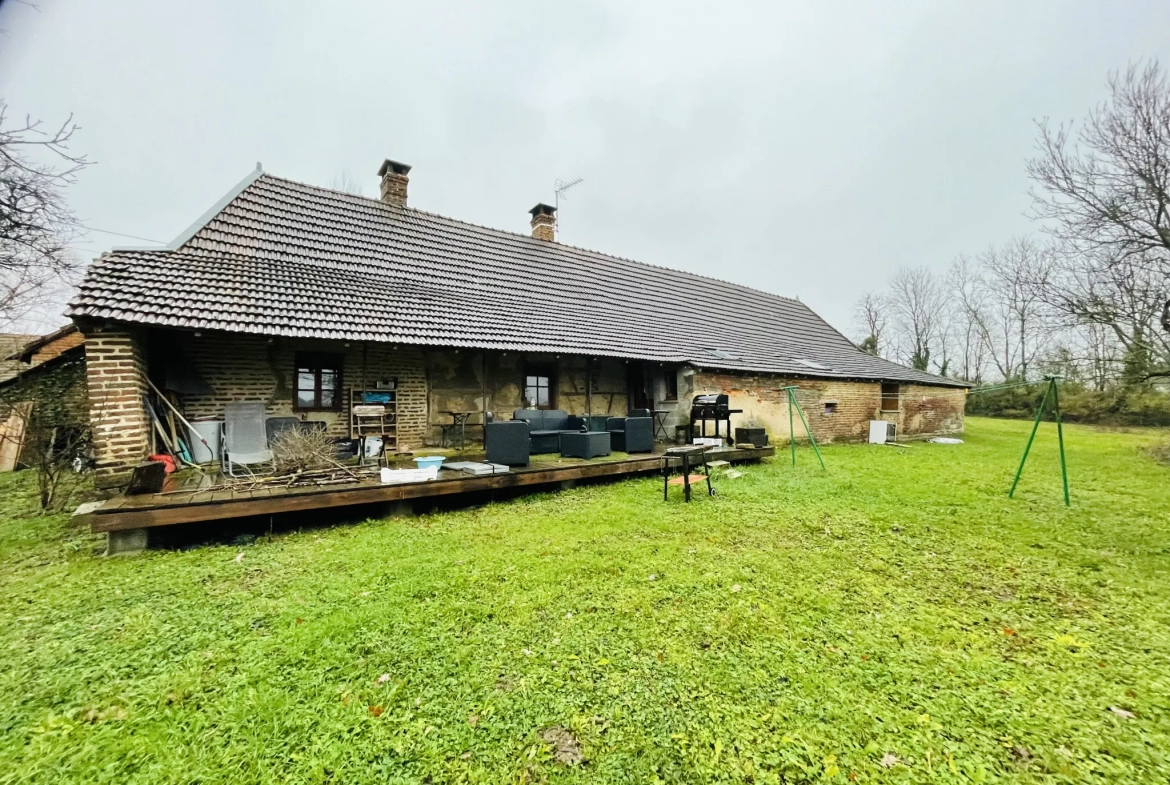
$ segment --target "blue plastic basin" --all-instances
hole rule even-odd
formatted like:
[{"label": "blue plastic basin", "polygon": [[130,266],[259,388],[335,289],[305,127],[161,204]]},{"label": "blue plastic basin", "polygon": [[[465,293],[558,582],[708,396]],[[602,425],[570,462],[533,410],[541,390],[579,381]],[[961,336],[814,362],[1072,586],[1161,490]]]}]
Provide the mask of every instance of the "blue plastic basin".
[{"label": "blue plastic basin", "polygon": [[445,460],[445,456],[425,456],[414,458],[414,461],[419,468],[441,467]]}]

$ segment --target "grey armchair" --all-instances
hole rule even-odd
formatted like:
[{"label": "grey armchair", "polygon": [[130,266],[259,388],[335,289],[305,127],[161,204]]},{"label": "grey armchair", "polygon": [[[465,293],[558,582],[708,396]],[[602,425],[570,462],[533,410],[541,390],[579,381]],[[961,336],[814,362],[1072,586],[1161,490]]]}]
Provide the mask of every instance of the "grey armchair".
[{"label": "grey armchair", "polygon": [[530,449],[529,428],[526,422],[517,420],[496,422],[489,418],[484,427],[484,437],[486,458],[487,462],[513,466],[528,466],[530,459]]},{"label": "grey armchair", "polygon": [[506,466],[528,466],[529,456],[528,424],[514,420],[506,420],[502,422],[490,422],[483,426],[483,449],[487,456],[488,463],[502,463]]},{"label": "grey armchair", "polygon": [[629,453],[644,452],[652,452],[654,443],[653,436],[653,417],[615,417],[608,420],[607,428],[611,435],[611,445],[613,450]]}]

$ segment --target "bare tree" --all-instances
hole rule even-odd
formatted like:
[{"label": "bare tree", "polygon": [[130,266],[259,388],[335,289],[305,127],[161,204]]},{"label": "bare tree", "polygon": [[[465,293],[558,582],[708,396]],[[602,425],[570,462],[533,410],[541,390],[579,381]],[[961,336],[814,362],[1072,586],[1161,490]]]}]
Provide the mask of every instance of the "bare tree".
[{"label": "bare tree", "polygon": [[1115,334],[1105,326],[1089,322],[1076,331],[1082,343],[1086,369],[1085,374],[1086,378],[1095,390],[1104,391],[1116,377],[1121,358]]},{"label": "bare tree", "polygon": [[961,255],[952,264],[947,277],[947,287],[949,291],[949,306],[955,344],[958,355],[958,375],[967,381],[981,382],[987,363],[987,339],[988,329],[986,320],[987,288],[976,264],[966,256]]},{"label": "bare tree", "polygon": [[940,280],[926,268],[902,268],[892,277],[890,299],[892,323],[900,344],[899,350],[906,362],[916,369],[926,371],[930,366],[932,346],[938,343],[946,299],[945,290]]},{"label": "bare tree", "polygon": [[364,195],[361,181],[348,169],[344,169],[331,179],[329,187],[335,190],[360,196]]},{"label": "bare tree", "polygon": [[857,346],[863,351],[876,356],[881,356],[884,345],[883,338],[887,331],[889,320],[889,304],[884,296],[871,292],[865,292],[855,305],[854,310],[854,320],[859,333],[863,336]]},{"label": "bare tree", "polygon": [[72,115],[55,131],[43,129],[41,122],[26,116],[23,122],[9,123],[6,103],[0,100],[0,324],[8,323],[26,314],[45,290],[73,270],[76,262],[68,247],[80,232],[80,227],[64,200],[64,189],[74,182],[76,174],[90,162],[84,157],[73,154],[68,147],[78,126],[72,122]]},{"label": "bare tree", "polygon": [[1109,99],[1092,110],[1076,134],[1072,125],[1053,126],[1047,119],[1039,123],[1038,155],[1028,162],[1028,173],[1037,185],[1032,194],[1037,217],[1049,221],[1049,228],[1073,255],[1078,253],[1115,264],[1139,264],[1163,279],[1160,301],[1161,327],[1170,333],[1170,219],[1170,82],[1157,60],[1108,75]]},{"label": "bare tree", "polygon": [[990,248],[980,256],[985,294],[988,349],[997,369],[1004,379],[1025,379],[1031,365],[1044,348],[1049,327],[1045,317],[1043,290],[1051,276],[1051,253],[1027,237],[1018,237],[999,248]]},{"label": "bare tree", "polygon": [[1123,351],[1125,380],[1129,383],[1141,383],[1151,378],[1170,375],[1170,335],[1158,329],[1168,284],[1165,276],[1158,272],[1156,263],[1148,261],[1144,254],[1112,255],[1112,248],[1105,247],[1081,252],[1072,248],[1057,256],[1054,271],[1045,281],[1040,292],[1052,309],[1070,323],[1100,326],[1110,332]]}]

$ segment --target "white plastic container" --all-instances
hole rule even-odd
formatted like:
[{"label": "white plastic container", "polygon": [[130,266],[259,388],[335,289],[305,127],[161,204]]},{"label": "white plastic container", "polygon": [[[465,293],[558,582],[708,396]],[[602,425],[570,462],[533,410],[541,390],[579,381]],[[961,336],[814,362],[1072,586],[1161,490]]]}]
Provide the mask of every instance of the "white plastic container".
[{"label": "white plastic container", "polygon": [[[199,465],[221,461],[221,435],[222,421],[216,420],[196,420],[191,422],[192,428],[188,429],[188,443],[190,448],[192,460]],[[207,442],[209,446],[204,445],[200,437]]]},{"label": "white plastic container", "polygon": [[418,482],[433,480],[437,479],[438,473],[438,466],[434,466],[427,468],[403,469],[391,469],[386,467],[380,468],[380,480],[382,484]]}]

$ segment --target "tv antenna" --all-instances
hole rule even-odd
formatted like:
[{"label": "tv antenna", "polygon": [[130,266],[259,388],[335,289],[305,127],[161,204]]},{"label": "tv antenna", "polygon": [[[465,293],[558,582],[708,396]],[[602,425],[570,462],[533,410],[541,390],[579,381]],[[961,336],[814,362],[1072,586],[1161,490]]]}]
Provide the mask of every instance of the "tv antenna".
[{"label": "tv antenna", "polygon": [[556,217],[556,227],[559,232],[559,203],[562,198],[567,199],[565,192],[571,188],[583,182],[584,178],[578,177],[568,181],[565,181],[558,178],[554,181],[555,207],[557,208]]}]

